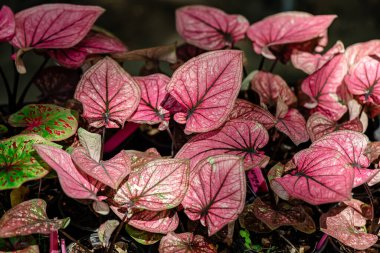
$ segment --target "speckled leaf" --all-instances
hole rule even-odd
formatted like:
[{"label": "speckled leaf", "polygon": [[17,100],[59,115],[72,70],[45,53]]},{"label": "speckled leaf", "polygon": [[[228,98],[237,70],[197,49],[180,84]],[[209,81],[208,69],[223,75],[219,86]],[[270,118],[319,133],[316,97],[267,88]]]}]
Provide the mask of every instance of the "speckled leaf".
[{"label": "speckled leaf", "polygon": [[67,226],[70,221],[70,218],[60,219],[48,219],[46,212],[46,202],[41,199],[31,199],[33,200],[26,201],[16,206],[9,210],[1,217],[0,222],[0,238],[13,237],[13,236],[28,235],[36,233],[47,234],[51,232]]},{"label": "speckled leaf", "polygon": [[101,138],[102,138],[100,134],[88,132],[88,131],[82,128],[79,128],[77,132],[78,133],[79,141],[81,145],[86,151],[89,156],[94,160],[98,162],[100,160],[101,156],[101,145],[102,147]]},{"label": "speckled leaf", "polygon": [[0,238],[0,253],[40,253],[39,248],[36,241],[33,237],[34,236],[19,236],[15,237],[9,238],[4,239]]},{"label": "speckled leaf", "polygon": [[166,234],[173,231],[177,228],[179,223],[179,219],[178,215],[175,210],[166,210],[158,212],[146,210],[141,210],[134,213],[132,217],[128,220],[128,224],[138,229],[153,233],[157,233]]},{"label": "speckled leaf", "polygon": [[355,249],[360,250],[364,250],[370,247],[377,242],[379,236],[371,234],[365,232],[365,230],[361,229],[365,224],[365,218],[358,213],[355,209],[349,206],[332,207],[327,213],[322,214],[320,218],[321,230],[325,233],[337,239],[346,245]]},{"label": "speckled leaf", "polygon": [[129,158],[123,150],[116,155],[110,159],[106,161],[97,161],[91,158],[91,157],[84,148],[78,147],[73,150],[71,157],[73,161],[82,171],[91,176],[95,179],[114,189],[117,189],[119,185],[130,172],[131,170],[131,163]]},{"label": "speckled leaf", "polygon": [[49,166],[40,158],[33,148],[33,144],[45,144],[55,146],[60,146],[50,142],[39,136],[34,134],[29,134],[25,135],[17,135],[7,139],[0,141],[0,190],[19,188],[24,182],[41,178],[48,174],[49,170]]},{"label": "speckled leaf", "polygon": [[39,135],[43,137],[48,140],[54,141],[58,141],[66,139],[70,137],[75,134],[78,126],[78,123],[75,117],[71,114],[70,110],[65,108],[50,104],[31,104],[25,106],[20,110],[10,116],[8,120],[9,124],[15,127],[26,127],[22,133],[34,133]]},{"label": "speckled leaf", "polygon": [[110,211],[110,207],[109,206],[106,202],[100,201],[93,201],[92,206],[93,210],[97,213],[101,215],[108,215]]},{"label": "speckled leaf", "polygon": [[351,130],[359,132],[362,132],[363,128],[361,121],[358,118],[338,124],[337,122],[331,120],[322,114],[317,112],[311,115],[308,120],[306,126],[307,130],[309,134],[310,138],[313,142],[319,139],[328,134],[338,130]]},{"label": "speckled leaf", "polygon": [[311,146],[312,147],[320,148],[319,147],[334,151],[338,151],[342,156],[348,168],[354,169],[355,177],[353,187],[356,187],[370,180],[377,172],[373,170],[365,170],[370,164],[369,160],[364,153],[366,148],[369,141],[367,136],[361,133],[353,131],[347,130],[341,130],[329,134],[314,142]]},{"label": "speckled leaf", "polygon": [[268,111],[259,106],[253,104],[245,100],[241,99],[237,99],[233,108],[233,109],[230,114],[228,120],[238,119],[247,120],[251,120],[256,121],[261,124],[267,129],[271,128],[275,125],[276,121],[275,117]]},{"label": "speckled leaf", "polygon": [[[328,203],[343,201],[351,198],[351,194],[354,178],[354,171],[346,165],[341,153],[340,152],[322,147],[314,147],[305,149],[295,154],[293,158],[293,162],[296,167],[283,177],[274,179],[272,180],[271,185],[277,188],[282,187],[287,193],[289,197],[303,200],[313,205],[318,205]],[[280,197],[287,196],[285,195],[280,195]]]},{"label": "speckled leaf", "polygon": [[[323,37],[327,29],[336,17],[335,15],[320,15],[314,16],[308,13],[291,11],[293,12],[284,12],[267,17],[264,19],[251,25],[247,31],[248,38],[252,40],[254,49],[257,54],[261,54],[267,58],[272,59],[276,59],[276,55],[285,50],[280,47],[288,46],[290,44],[306,42],[319,37]],[[323,45],[327,41],[320,41],[319,43]]]},{"label": "speckled leaf", "polygon": [[115,220],[108,220],[99,226],[98,233],[99,239],[103,246],[104,247],[108,247],[110,238],[111,238],[112,234],[119,224],[119,221]]},{"label": "speckled leaf", "polygon": [[311,74],[322,67],[325,63],[332,59],[336,54],[344,53],[344,46],[342,42],[341,41],[337,41],[333,47],[331,48],[325,53],[323,55],[319,54],[312,54],[312,53],[295,50],[293,52],[291,56],[291,60],[294,67],[303,71],[308,74]]},{"label": "speckled leaf", "polygon": [[210,132],[197,135],[187,142],[176,155],[177,158],[185,158],[190,159],[191,172],[193,172],[194,168],[201,160],[210,156],[224,154],[229,154],[242,157],[244,162],[244,168],[247,170],[253,167],[260,167],[266,164],[268,159],[262,151],[258,151],[261,149],[268,143],[269,139],[268,133],[262,125],[254,121],[236,119],[227,122],[221,129]]},{"label": "speckled leaf", "polygon": [[176,53],[176,46],[177,45],[174,44],[170,45],[166,45],[149,48],[140,49],[126,52],[124,53],[114,54],[113,57],[119,60],[124,61],[163,61],[174,64],[177,60]]},{"label": "speckled leaf", "polygon": [[52,147],[45,145],[35,145],[34,147],[43,160],[47,163],[57,172],[60,184],[62,188],[66,195],[72,198],[81,199],[87,199],[98,200],[96,195],[101,185],[99,182],[77,169],[72,160],[70,155],[63,150],[58,148]]},{"label": "speckled leaf", "polygon": [[227,48],[232,48],[236,42],[244,38],[249,25],[248,20],[244,17],[240,15],[229,15],[219,9],[201,5],[194,5],[192,6],[186,6],[176,10],[176,25],[177,31],[186,42],[206,50],[215,50]]},{"label": "speckled leaf", "polygon": [[90,125],[94,127],[118,128],[123,126],[126,120],[130,117],[137,107],[139,103],[141,94],[139,86],[127,72],[116,62],[110,58],[106,57],[87,70],[83,76],[77,87],[74,97],[83,103],[83,117],[89,121]]},{"label": "speckled leaf", "polygon": [[337,90],[342,83],[343,79],[347,72],[347,64],[343,54],[338,54],[321,68],[306,78],[302,83],[302,91],[309,96],[310,101],[303,106],[309,109],[313,109],[320,112],[332,120],[337,121],[346,111],[346,107],[338,101]]},{"label": "speckled leaf", "polygon": [[356,95],[361,103],[369,103],[380,104],[380,63],[379,59],[369,56],[367,56],[362,58],[359,62],[352,67],[347,75],[344,80],[351,94]]},{"label": "speckled leaf", "polygon": [[135,240],[139,243],[145,245],[151,245],[161,240],[161,239],[164,235],[163,234],[146,232],[147,231],[140,230],[131,226],[127,225],[125,227],[128,234]]},{"label": "speckled leaf", "polygon": [[380,142],[378,141],[374,141],[376,142],[372,142],[368,143],[366,148],[364,152],[364,153],[368,158],[370,161],[371,162],[372,162],[379,158],[380,154]]},{"label": "speckled leaf", "polygon": [[189,182],[189,164],[187,160],[177,159],[157,159],[144,165],[144,167],[137,172],[130,174],[128,179],[118,190],[114,198],[117,203],[121,205],[126,205],[130,207],[145,209],[153,211],[160,211],[176,207],[180,204],[187,190]]},{"label": "speckled leaf", "polygon": [[0,10],[0,42],[7,41],[11,40],[13,37],[15,33],[15,20],[14,15],[12,11],[8,6],[5,5],[4,4]]},{"label": "speckled leaf", "polygon": [[242,161],[239,157],[231,155],[220,155],[209,157],[199,162],[192,175],[188,191],[184,199],[181,204],[182,204],[188,217],[192,220],[200,220],[202,225],[207,227],[209,236],[213,235],[229,223],[237,219],[244,207],[246,191],[246,180]]},{"label": "speckled leaf", "polygon": [[350,67],[354,65],[360,61],[363,57],[371,55],[376,55],[380,54],[380,40],[369,40],[371,41],[357,43],[349,46],[346,50],[345,55],[347,59],[348,63]]},{"label": "speckled leaf", "polygon": [[185,113],[181,112],[175,114],[174,119],[179,123],[186,124],[185,133],[189,134],[197,132],[207,132],[218,128],[224,123],[232,109],[240,88],[242,76],[242,69],[243,55],[241,51],[233,50],[223,50],[219,51],[215,51],[203,54],[188,61],[175,71],[166,89],[187,111]]},{"label": "speckled leaf", "polygon": [[70,68],[79,68],[85,61],[89,56],[94,55],[120,53],[126,52],[127,50],[126,46],[117,38],[111,34],[103,30],[97,29],[89,32],[84,39],[74,46],[70,48],[49,50],[48,52],[49,56],[56,60],[59,64],[65,67]]},{"label": "speckled leaf", "polygon": [[136,110],[129,120],[133,122],[145,124],[153,124],[162,123],[168,125],[169,123],[169,112],[162,107],[161,104],[165,98],[167,94],[165,87],[171,79],[165,75],[161,74],[153,74],[148,76],[134,77],[134,78],[140,86],[141,92],[141,99],[139,104]]},{"label": "speckled leaf", "polygon": [[178,234],[174,233],[170,233],[162,238],[160,242],[159,249],[159,253],[217,253],[217,250],[215,246],[207,242],[203,236],[199,235],[195,235],[192,233],[188,232],[186,233],[182,233]]},{"label": "speckled leaf", "polygon": [[151,161],[161,158],[161,156],[158,151],[154,148],[150,148],[144,152],[133,150],[125,150],[126,155],[128,155],[131,161],[131,168],[133,172],[135,172],[144,167],[142,166]]},{"label": "speckled leaf", "polygon": [[260,97],[260,102],[269,106],[276,105],[277,100],[279,97],[288,105],[295,103],[297,99],[293,92],[289,87],[285,81],[278,75],[273,74],[268,72],[261,71],[257,71],[253,77],[251,81],[251,89],[255,91]]}]

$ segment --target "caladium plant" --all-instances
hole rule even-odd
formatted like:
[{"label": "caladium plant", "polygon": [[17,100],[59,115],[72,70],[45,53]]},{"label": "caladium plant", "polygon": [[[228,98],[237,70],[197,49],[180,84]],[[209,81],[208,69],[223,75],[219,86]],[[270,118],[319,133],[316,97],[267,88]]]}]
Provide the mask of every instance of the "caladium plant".
[{"label": "caladium plant", "polygon": [[[16,71],[12,88],[5,72],[0,67],[0,74],[10,105],[0,115],[0,157],[0,252],[38,252],[47,248],[45,237],[32,237],[34,233],[50,234],[51,253],[57,250],[59,240],[64,253],[66,239],[71,237],[65,229],[69,220],[65,212],[73,213],[72,221],[76,227],[83,227],[75,216],[90,209],[84,220],[90,219],[94,229],[98,228],[99,246],[105,252],[126,252],[139,247],[130,238],[143,245],[141,252],[239,252],[243,249],[260,252],[266,247],[270,250],[294,251],[306,242],[315,244],[318,252],[326,241],[331,252],[338,240],[345,252],[351,252],[349,247],[358,250],[372,250],[378,239],[378,197],[380,144],[374,141],[372,130],[376,128],[376,116],[380,114],[379,71],[379,39],[347,46],[338,41],[323,53],[328,41],[327,30],[335,19],[336,15],[313,15],[302,12],[286,12],[276,14],[250,24],[244,16],[201,5],[179,7],[175,14],[177,31],[184,42],[127,51],[127,46],[113,34],[92,25],[104,11],[101,7],[64,4],[44,4],[14,13],[7,5],[0,8],[0,42],[11,44],[16,69],[23,74],[26,70],[21,57],[31,50],[46,59],[22,92],[18,95],[19,75]],[[291,60],[293,67],[308,74],[302,80],[288,79],[276,71],[276,62],[286,63]],[[238,48],[246,35],[253,42],[253,52],[263,57],[258,67],[251,68],[251,54]],[[41,91],[38,102],[24,103],[27,92],[33,84]],[[139,73],[125,72],[123,61],[144,61]],[[62,219],[48,219],[46,212],[53,213],[57,202]],[[264,63],[265,58],[273,61],[271,68]],[[318,229],[325,233],[320,240]],[[237,232],[244,235],[245,245]],[[366,204],[354,198],[369,200]],[[53,61],[61,66],[49,66]],[[70,198],[75,199],[73,209]]]}]

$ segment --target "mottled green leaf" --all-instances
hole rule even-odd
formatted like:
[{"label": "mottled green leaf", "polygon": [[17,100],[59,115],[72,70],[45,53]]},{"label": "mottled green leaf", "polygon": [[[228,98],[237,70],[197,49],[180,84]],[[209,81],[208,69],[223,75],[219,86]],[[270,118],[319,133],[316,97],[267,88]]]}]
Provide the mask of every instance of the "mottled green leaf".
[{"label": "mottled green leaf", "polygon": [[165,234],[152,233],[141,230],[138,229],[128,225],[125,226],[125,227],[128,234],[135,240],[139,243],[145,245],[150,245],[155,243],[159,241],[164,235]]},{"label": "mottled green leaf", "polygon": [[75,134],[78,126],[78,123],[76,119],[69,109],[50,104],[31,104],[25,106],[20,110],[10,116],[8,120],[10,125],[17,127],[26,127],[22,133],[34,133],[39,135],[49,140],[54,141],[58,141],[66,139],[70,137]]},{"label": "mottled green leaf", "polygon": [[45,176],[49,171],[49,167],[39,156],[36,152],[33,147],[34,144],[45,144],[58,147],[60,146],[44,139],[41,136],[33,134],[25,134],[21,135],[17,135],[7,139],[0,141],[0,190],[17,188],[24,183],[24,182],[41,178]]}]

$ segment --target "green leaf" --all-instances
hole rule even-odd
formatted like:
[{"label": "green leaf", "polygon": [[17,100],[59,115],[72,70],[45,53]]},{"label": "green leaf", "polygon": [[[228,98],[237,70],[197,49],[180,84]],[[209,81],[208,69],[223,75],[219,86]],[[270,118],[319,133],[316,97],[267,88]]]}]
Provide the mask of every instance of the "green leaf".
[{"label": "green leaf", "polygon": [[75,117],[71,114],[71,110],[61,107],[55,105],[47,104],[31,104],[25,106],[20,110],[10,116],[8,120],[10,125],[17,127],[27,127],[22,133],[26,134],[29,133],[34,133],[39,135],[51,141],[58,141],[66,139],[70,137],[75,134],[78,126],[78,122]]},{"label": "green leaf", "polygon": [[8,132],[8,129],[5,125],[1,124],[0,125],[0,135],[4,134]]},{"label": "green leaf", "polygon": [[39,179],[45,176],[49,171],[49,167],[39,156],[36,152],[33,147],[34,144],[45,144],[58,147],[60,146],[44,139],[41,136],[33,134],[28,134],[24,135],[17,135],[7,139],[0,141],[0,190],[11,189],[17,188],[27,181]]},{"label": "green leaf", "polygon": [[145,245],[150,245],[155,243],[159,241],[164,235],[165,234],[153,233],[152,233],[141,230],[138,229],[128,225],[125,226],[125,227],[128,234],[135,240],[139,243]]}]

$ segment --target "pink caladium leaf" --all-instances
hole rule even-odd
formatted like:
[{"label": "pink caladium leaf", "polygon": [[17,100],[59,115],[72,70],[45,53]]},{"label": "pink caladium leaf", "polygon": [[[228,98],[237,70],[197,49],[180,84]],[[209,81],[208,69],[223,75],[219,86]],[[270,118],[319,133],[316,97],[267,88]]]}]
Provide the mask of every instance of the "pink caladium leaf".
[{"label": "pink caladium leaf", "polygon": [[91,126],[99,128],[104,126],[107,128],[118,128],[124,125],[125,121],[129,118],[136,109],[139,103],[141,95],[139,86],[129,74],[116,62],[110,58],[106,57],[93,66],[83,75],[81,80],[78,84],[75,94],[75,98],[82,102],[84,111],[83,117],[87,119]]},{"label": "pink caladium leaf", "polygon": [[94,133],[89,132],[82,128],[79,128],[77,132],[81,146],[85,149],[86,153],[94,160],[97,162],[99,162],[101,158],[101,144],[102,146],[101,138],[102,138],[100,134]]},{"label": "pink caladium leaf", "polygon": [[347,130],[341,130],[329,134],[314,142],[311,147],[328,149],[334,151],[338,151],[342,155],[342,159],[344,159],[346,165],[350,168],[354,170],[355,176],[353,187],[356,187],[370,180],[378,171],[372,170],[365,170],[370,164],[369,159],[365,155],[365,150],[369,141],[367,136],[361,133],[353,131]]},{"label": "pink caladium leaf", "polygon": [[244,17],[240,15],[229,15],[219,9],[211,7],[199,5],[192,6],[186,6],[176,10],[176,25],[177,31],[186,42],[206,50],[215,50],[227,48],[232,48],[235,43],[245,37],[245,33],[249,26],[248,20]]},{"label": "pink caladium leaf", "polygon": [[[276,59],[281,52],[283,52],[287,45],[297,43],[304,43],[314,39],[317,39],[324,36],[328,28],[336,17],[335,15],[322,15],[314,16],[308,13],[302,12],[284,12],[270,16],[250,26],[247,32],[247,36],[253,43],[253,48],[257,54],[261,54],[267,58],[272,59]],[[323,41],[324,44],[327,41]]]},{"label": "pink caladium leaf", "polygon": [[250,169],[247,173],[247,177],[249,181],[250,185],[252,189],[255,193],[260,192],[268,192],[268,187],[265,180],[263,173],[261,168],[257,167]]},{"label": "pink caladium leaf", "polygon": [[294,67],[303,71],[308,74],[311,74],[322,67],[322,66],[330,60],[337,54],[345,53],[344,52],[344,46],[342,42],[341,41],[337,41],[333,47],[331,48],[325,53],[323,55],[319,54],[314,54],[307,52],[302,51],[294,50],[291,56],[291,60]]},{"label": "pink caladium leaf", "polygon": [[215,51],[203,54],[190,60],[175,71],[166,89],[182,106],[186,108],[186,113],[180,112],[174,115],[174,120],[181,124],[186,123],[185,132],[187,134],[198,132],[207,132],[218,128],[224,123],[232,109],[240,88],[242,73],[242,52],[237,50],[222,50],[220,51]]},{"label": "pink caladium leaf", "polygon": [[380,142],[378,141],[374,142],[372,142],[368,143],[366,148],[364,152],[364,153],[368,158],[371,163],[378,159],[380,155]]},{"label": "pink caladium leaf", "polygon": [[51,104],[30,104],[25,106],[17,112],[11,115],[8,120],[9,124],[15,127],[27,127],[21,132],[25,134],[32,133],[37,134],[43,137],[48,140],[55,141],[65,140],[75,134],[77,129],[78,125],[77,119],[72,115],[70,110],[62,107]]},{"label": "pink caladium leaf", "polygon": [[97,161],[92,158],[85,148],[79,147],[74,149],[71,155],[73,161],[82,171],[91,176],[95,179],[112,188],[116,190],[119,185],[130,172],[131,170],[131,163],[129,158],[123,150],[112,158],[106,161]]},{"label": "pink caladium leaf", "polygon": [[285,81],[278,75],[273,74],[268,72],[261,71],[257,71],[254,75],[251,81],[251,89],[255,91],[260,97],[260,102],[267,105],[267,106],[271,106],[276,105],[277,100],[279,97],[288,105],[295,103],[297,99],[293,92],[289,87]]},{"label": "pink caladium leaf", "polygon": [[328,134],[338,130],[350,130],[360,132],[362,132],[363,128],[361,121],[357,118],[339,124],[320,113],[316,112],[310,116],[307,122],[306,127],[310,137],[311,141],[313,142],[319,139]]},{"label": "pink caladium leaf", "polygon": [[357,100],[353,99],[349,99],[346,103],[348,108],[349,114],[349,120],[352,121],[356,119],[356,120],[360,122],[362,126],[362,130],[352,129],[350,130],[359,131],[363,133],[367,130],[368,124],[368,116],[366,112],[364,110],[364,105],[359,104],[359,103]]},{"label": "pink caladium leaf", "polygon": [[305,142],[309,140],[309,136],[306,127],[306,122],[304,118],[300,112],[296,109],[289,109],[287,105],[280,99],[277,102],[277,110],[276,114],[277,120],[275,127],[280,131],[287,135],[297,146],[301,143]]},{"label": "pink caladium leaf", "polygon": [[176,47],[175,43],[170,45],[166,45],[149,48],[139,49],[123,53],[115,54],[112,56],[115,58],[122,61],[144,61],[153,62],[162,61],[174,64],[175,63],[177,62],[176,51]]},{"label": "pink caladium leaf", "polygon": [[257,122],[261,124],[267,129],[273,128],[276,123],[276,120],[274,116],[267,110],[259,106],[253,104],[245,100],[241,99],[237,99],[233,108],[228,118],[228,120],[238,119],[245,120],[252,120]]},{"label": "pink caladium leaf", "polygon": [[201,224],[207,227],[209,236],[213,235],[229,223],[237,219],[244,207],[246,191],[246,182],[243,164],[241,158],[231,155],[218,155],[216,156],[211,156],[199,162],[197,166],[193,172],[188,191],[181,204],[182,204],[188,217],[192,220],[200,220]]},{"label": "pink caladium leaf", "polygon": [[261,149],[268,143],[269,139],[268,133],[262,125],[254,121],[242,120],[231,120],[225,124],[222,128],[213,132],[205,133],[197,135],[187,142],[176,155],[177,158],[185,158],[190,159],[190,165],[192,173],[198,163],[205,158],[215,155],[228,154],[239,156],[244,160],[244,168],[247,170],[253,167],[261,167],[265,166],[269,159],[260,149]]},{"label": "pink caladium leaf", "polygon": [[128,225],[132,226],[138,229],[153,233],[157,233],[166,234],[175,230],[178,226],[179,222],[179,218],[177,212],[174,210],[166,210],[158,212],[146,210],[140,210],[135,212],[132,217],[128,221]]},{"label": "pink caladium leaf", "polygon": [[379,236],[367,233],[364,228],[366,220],[360,213],[363,210],[357,210],[350,206],[332,207],[328,212],[321,215],[320,220],[321,230],[325,233],[337,239],[344,244],[355,249],[360,250],[364,250],[370,247],[377,242]]},{"label": "pink caladium leaf", "polygon": [[214,253],[218,252],[215,246],[207,242],[203,236],[199,235],[195,235],[192,233],[188,232],[186,233],[179,233],[181,234],[170,233],[162,238],[160,242],[159,249],[159,253]]},{"label": "pink caladium leaf", "polygon": [[37,144],[39,145],[33,145],[37,152],[44,161],[57,172],[60,184],[62,188],[66,195],[72,198],[79,199],[91,199],[96,201],[99,199],[96,195],[98,191],[102,185],[96,180],[77,169],[72,160],[70,155],[63,150],[58,148],[52,147],[45,145]]},{"label": "pink caladium leaf", "polygon": [[313,109],[320,112],[331,119],[335,121],[341,118],[341,117],[346,111],[346,107],[339,102],[337,94],[337,89],[342,83],[343,79],[347,72],[347,66],[346,61],[343,54],[339,54],[333,58],[321,68],[315,72],[305,79],[302,83],[302,90],[305,94],[309,96],[310,102],[306,103],[304,106],[309,109]]},{"label": "pink caladium leaf", "polygon": [[154,124],[161,123],[168,126],[169,116],[169,112],[162,107],[161,104],[164,100],[167,94],[165,88],[171,79],[165,75],[161,74],[151,74],[153,75],[138,77],[134,77],[134,78],[140,86],[141,92],[141,99],[139,105],[134,113],[130,118],[129,121],[145,124]]},{"label": "pink caladium leaf", "polygon": [[371,55],[376,55],[380,54],[380,40],[370,40],[370,41],[358,43],[352,45],[348,47],[347,48],[345,53],[348,63],[350,67],[354,65],[360,61],[363,57]]},{"label": "pink caladium leaf", "polygon": [[48,234],[53,231],[66,227],[70,223],[70,218],[60,219],[49,219],[46,213],[46,207],[47,205],[45,201],[41,199],[33,199],[21,203],[9,210],[1,217],[0,222],[0,238],[4,238],[27,235],[38,233],[43,234]]},{"label": "pink caladium leaf", "polygon": [[147,163],[154,160],[161,158],[161,156],[158,151],[154,148],[150,148],[144,152],[133,150],[125,150],[126,155],[130,157],[132,171],[135,172],[142,168]]},{"label": "pink caladium leaf", "polygon": [[363,103],[369,103],[380,104],[380,59],[371,56],[367,56],[362,58],[359,62],[352,67],[347,75],[344,80],[350,93],[357,96],[359,100]]},{"label": "pink caladium leaf", "polygon": [[305,149],[295,154],[293,158],[295,168],[291,170],[284,176],[280,178],[276,178],[270,183],[283,188],[291,198],[301,199],[313,205],[325,204],[326,203],[337,202],[350,199],[354,176],[354,171],[346,165],[341,153],[334,150],[322,147],[314,147]]},{"label": "pink caladium leaf", "polygon": [[33,147],[34,144],[44,144],[59,147],[61,147],[45,139],[38,135],[32,134],[20,134],[0,141],[0,190],[13,189],[18,188],[25,182],[42,178],[49,173],[49,167],[37,154]]},{"label": "pink caladium leaf", "polygon": [[95,55],[105,54],[122,53],[127,51],[126,46],[117,38],[111,34],[105,31],[100,29],[96,29],[89,32],[84,39],[74,46],[70,48],[48,50],[49,56],[56,60],[59,64],[65,67],[70,68],[79,68],[85,61],[88,56]]},{"label": "pink caladium leaf", "polygon": [[5,5],[4,4],[0,10],[0,42],[7,41],[11,40],[13,37],[15,33],[15,28],[16,26],[15,19],[14,15],[12,11],[8,6]]},{"label": "pink caladium leaf", "polygon": [[177,159],[156,159],[156,160],[146,163],[143,168],[133,173],[131,173],[128,179],[117,191],[114,198],[115,202],[123,206],[150,210],[153,211],[160,211],[176,207],[180,204],[187,190],[189,182],[189,164],[187,160]]},{"label": "pink caladium leaf", "polygon": [[119,221],[115,220],[108,220],[99,226],[98,233],[99,239],[103,246],[103,247],[107,247],[109,246],[109,242],[111,238],[113,232],[115,231],[119,224]]},{"label": "pink caladium leaf", "polygon": [[379,173],[375,174],[374,178],[373,176],[372,178],[369,182],[368,180],[368,185],[371,186],[378,184],[380,181],[380,169],[375,170]]}]

